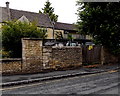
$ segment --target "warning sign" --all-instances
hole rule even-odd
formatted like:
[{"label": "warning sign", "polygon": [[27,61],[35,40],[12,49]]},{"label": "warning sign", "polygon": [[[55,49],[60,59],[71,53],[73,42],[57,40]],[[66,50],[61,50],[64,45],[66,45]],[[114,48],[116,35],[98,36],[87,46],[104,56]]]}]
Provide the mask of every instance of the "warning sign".
[{"label": "warning sign", "polygon": [[93,48],[93,46],[91,45],[89,45],[88,50],[92,50]]}]

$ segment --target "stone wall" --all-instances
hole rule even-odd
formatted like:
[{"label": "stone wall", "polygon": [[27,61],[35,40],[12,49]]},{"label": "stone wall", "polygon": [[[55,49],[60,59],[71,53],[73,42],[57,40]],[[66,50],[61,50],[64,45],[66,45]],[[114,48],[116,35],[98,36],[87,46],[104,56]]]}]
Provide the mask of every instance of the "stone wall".
[{"label": "stone wall", "polygon": [[54,67],[55,65],[56,70],[57,69],[61,68],[59,69],[66,68],[71,68],[78,67],[82,65],[82,51],[81,47],[71,47],[66,46],[62,47],[53,47],[52,49],[52,53],[53,63],[52,63]]},{"label": "stone wall", "polygon": [[38,72],[42,70],[43,69],[42,58],[42,40],[40,39],[31,39],[27,38],[25,39],[26,38],[22,39],[22,56],[23,64],[22,71],[28,72],[28,73],[32,71],[33,72]]},{"label": "stone wall", "polygon": [[57,46],[50,47],[44,46],[43,49],[43,65],[45,69],[56,69],[54,70],[61,69],[72,68],[81,66],[82,64],[82,51],[81,47],[66,47],[68,46],[64,47],[66,46],[62,47],[55,47]]},{"label": "stone wall", "polygon": [[77,67],[82,65],[82,51],[81,47],[64,47],[42,46],[42,40],[40,39],[31,39],[25,38],[23,39],[22,40],[22,50],[23,50],[22,54],[23,66],[22,68],[23,72],[33,73],[36,72],[40,72],[44,70],[55,69],[55,70],[58,69],[73,67]]},{"label": "stone wall", "polygon": [[52,60],[53,62],[52,57],[52,47],[50,46],[43,46],[43,63],[44,69],[53,69],[54,67],[52,63],[53,63]]},{"label": "stone wall", "polygon": [[[71,69],[82,66],[85,63],[83,62],[90,63],[87,61],[92,60],[90,64],[95,63],[103,64],[110,63],[115,63],[119,62],[119,59],[115,57],[110,54],[106,50],[102,50],[105,48],[99,46],[98,48],[94,46],[94,48],[88,51],[84,51],[89,49],[87,47],[87,49],[82,47],[82,48],[79,46],[74,47],[66,46],[61,47],[57,46],[43,46],[43,40],[39,39],[35,39],[26,38],[22,39],[22,59],[14,59],[0,60],[2,61],[2,65],[1,63],[0,66],[2,66],[2,68],[0,71],[4,74],[20,74],[33,73],[42,72],[48,70],[58,70],[60,69],[65,70],[70,68]],[[85,53],[87,52],[88,54]],[[97,55],[94,55],[95,54]]]},{"label": "stone wall", "polygon": [[4,59],[0,60],[2,64],[0,64],[0,73],[5,74],[16,74],[21,73],[22,65],[22,59],[18,58],[14,59]]}]

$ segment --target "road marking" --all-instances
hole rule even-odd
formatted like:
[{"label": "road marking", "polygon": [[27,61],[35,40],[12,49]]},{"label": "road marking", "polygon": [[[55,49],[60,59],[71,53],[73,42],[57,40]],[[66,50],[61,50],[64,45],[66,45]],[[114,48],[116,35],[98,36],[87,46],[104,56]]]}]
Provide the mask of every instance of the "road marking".
[{"label": "road marking", "polygon": [[119,72],[117,71],[119,70],[111,70],[109,71],[100,73],[92,74],[87,75],[83,76],[70,77],[57,80],[51,81],[47,81],[33,84],[26,85],[22,85],[14,87],[8,88],[4,88],[0,89],[0,91],[10,90],[22,88],[27,87],[35,86],[49,83],[56,82],[63,80],[72,80],[73,79],[83,77],[81,78],[88,77],[98,75],[109,73]]}]

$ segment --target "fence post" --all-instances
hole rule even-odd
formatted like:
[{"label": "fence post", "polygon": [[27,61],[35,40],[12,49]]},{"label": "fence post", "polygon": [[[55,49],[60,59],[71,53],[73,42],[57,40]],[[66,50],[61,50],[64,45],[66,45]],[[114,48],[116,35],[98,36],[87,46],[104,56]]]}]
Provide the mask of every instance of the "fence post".
[{"label": "fence post", "polygon": [[103,46],[101,46],[101,63],[103,66],[104,62],[104,53]]}]

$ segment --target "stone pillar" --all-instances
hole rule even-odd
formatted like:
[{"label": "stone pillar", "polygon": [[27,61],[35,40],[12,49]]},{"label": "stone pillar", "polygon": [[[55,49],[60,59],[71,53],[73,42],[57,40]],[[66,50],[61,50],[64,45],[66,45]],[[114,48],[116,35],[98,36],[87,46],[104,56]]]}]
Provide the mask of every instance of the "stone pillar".
[{"label": "stone pillar", "polygon": [[39,72],[43,69],[42,58],[42,43],[43,43],[41,39],[37,39],[23,38],[22,41],[22,58],[23,62],[22,69],[23,70],[29,73],[32,72]]}]

